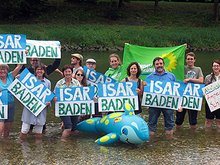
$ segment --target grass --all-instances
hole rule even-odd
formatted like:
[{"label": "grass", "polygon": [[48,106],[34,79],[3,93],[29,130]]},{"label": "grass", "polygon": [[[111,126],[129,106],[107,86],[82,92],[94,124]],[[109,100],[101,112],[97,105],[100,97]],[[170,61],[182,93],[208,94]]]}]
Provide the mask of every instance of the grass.
[{"label": "grass", "polygon": [[212,21],[212,12],[213,4],[195,3],[188,3],[160,2],[157,13],[154,12],[154,2],[136,2],[126,3],[118,13],[119,17],[117,20],[109,20],[106,16],[110,9],[106,5],[100,8],[100,4],[96,5],[68,4],[60,0],[61,1],[51,1],[48,10],[41,16],[27,20],[20,20],[12,23],[10,22],[5,22],[0,25],[0,33],[21,33],[26,34],[28,39],[49,40],[57,40],[61,41],[62,45],[65,45],[72,49],[79,47],[83,48],[100,47],[109,47],[107,48],[123,47],[125,43],[130,43],[138,45],[153,46],[157,46],[161,47],[166,46],[172,46],[187,43],[191,48],[208,49],[215,49],[219,50],[220,46],[220,25]]}]

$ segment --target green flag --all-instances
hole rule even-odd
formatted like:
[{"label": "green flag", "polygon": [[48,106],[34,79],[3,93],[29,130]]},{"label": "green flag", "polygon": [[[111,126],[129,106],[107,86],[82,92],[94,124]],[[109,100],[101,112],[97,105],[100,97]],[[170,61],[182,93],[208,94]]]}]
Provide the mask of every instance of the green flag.
[{"label": "green flag", "polygon": [[123,61],[123,67],[121,77],[121,79],[127,77],[127,69],[128,65],[132,62],[138,62],[142,70],[140,78],[144,80],[145,80],[146,76],[150,74],[150,73],[154,71],[153,60],[156,57],[160,57],[164,59],[165,65],[165,69],[170,72],[171,72],[175,75],[177,80],[181,80],[181,82],[184,78],[184,61],[186,46],[185,44],[183,45],[172,47],[157,48],[151,47],[146,47],[128,44],[126,43],[124,48]]}]

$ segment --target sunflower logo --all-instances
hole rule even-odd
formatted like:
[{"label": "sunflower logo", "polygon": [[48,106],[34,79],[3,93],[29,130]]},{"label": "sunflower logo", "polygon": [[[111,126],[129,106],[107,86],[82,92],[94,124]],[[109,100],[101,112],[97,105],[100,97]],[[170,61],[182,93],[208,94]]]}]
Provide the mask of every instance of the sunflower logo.
[{"label": "sunflower logo", "polygon": [[160,57],[164,59],[165,65],[165,69],[171,72],[173,71],[171,70],[175,70],[177,65],[177,61],[176,57],[173,52],[171,52],[167,54],[164,54]]}]

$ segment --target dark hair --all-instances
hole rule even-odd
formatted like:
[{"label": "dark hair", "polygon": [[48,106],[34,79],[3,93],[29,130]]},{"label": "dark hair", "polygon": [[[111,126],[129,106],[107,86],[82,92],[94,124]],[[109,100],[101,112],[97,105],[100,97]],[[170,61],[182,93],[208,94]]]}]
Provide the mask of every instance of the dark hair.
[{"label": "dark hair", "polygon": [[194,58],[195,60],[196,58],[196,56],[194,52],[190,52],[186,54],[186,59],[188,55],[189,56],[190,56]]},{"label": "dark hair", "polygon": [[155,65],[155,62],[159,60],[162,60],[163,62],[163,64],[165,64],[164,61],[164,59],[160,57],[157,57],[153,59],[153,65]]},{"label": "dark hair", "polygon": [[[216,63],[220,65],[220,60],[216,59],[212,61],[212,67],[214,63]],[[215,80],[215,75],[212,69],[211,77],[211,81]]]},{"label": "dark hair", "polygon": [[83,69],[77,69],[76,73],[75,73],[74,77],[76,80],[76,76],[79,71],[81,71],[83,74],[84,75],[81,83],[79,83],[83,86],[88,86],[87,81],[85,76],[84,71]]},{"label": "dark hair", "polygon": [[36,70],[39,68],[43,69],[44,71],[43,77],[46,77],[47,79],[48,76],[46,72],[46,66],[42,63],[40,63],[34,68],[35,74],[36,77]]},{"label": "dark hair", "polygon": [[136,62],[132,62],[132,64],[131,62],[127,68],[127,75],[130,76],[131,74],[130,73],[130,69],[132,65],[136,65],[137,69],[136,79],[137,78],[139,77],[141,73],[141,69],[138,63]]},{"label": "dark hair", "polygon": [[73,73],[72,66],[70,65],[64,65],[62,69],[62,72],[64,76],[64,71],[68,69],[70,69]]}]

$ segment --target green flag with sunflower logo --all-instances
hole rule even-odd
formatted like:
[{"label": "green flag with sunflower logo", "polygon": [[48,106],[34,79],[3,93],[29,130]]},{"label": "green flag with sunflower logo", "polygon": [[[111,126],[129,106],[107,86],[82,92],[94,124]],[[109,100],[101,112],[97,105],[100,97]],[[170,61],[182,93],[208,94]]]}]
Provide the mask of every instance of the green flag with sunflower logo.
[{"label": "green flag with sunflower logo", "polygon": [[175,75],[177,80],[181,80],[181,82],[184,78],[184,61],[186,46],[186,44],[180,45],[181,46],[169,47],[156,48],[154,47],[146,47],[134,45],[126,43],[124,48],[123,59],[123,67],[121,77],[121,79],[127,77],[127,69],[128,65],[132,62],[138,62],[140,66],[142,71],[140,77],[143,80],[145,80],[146,76],[150,74],[150,73],[154,71],[153,60],[156,57],[160,57],[164,59],[165,65],[165,69],[170,72],[171,72]]}]

